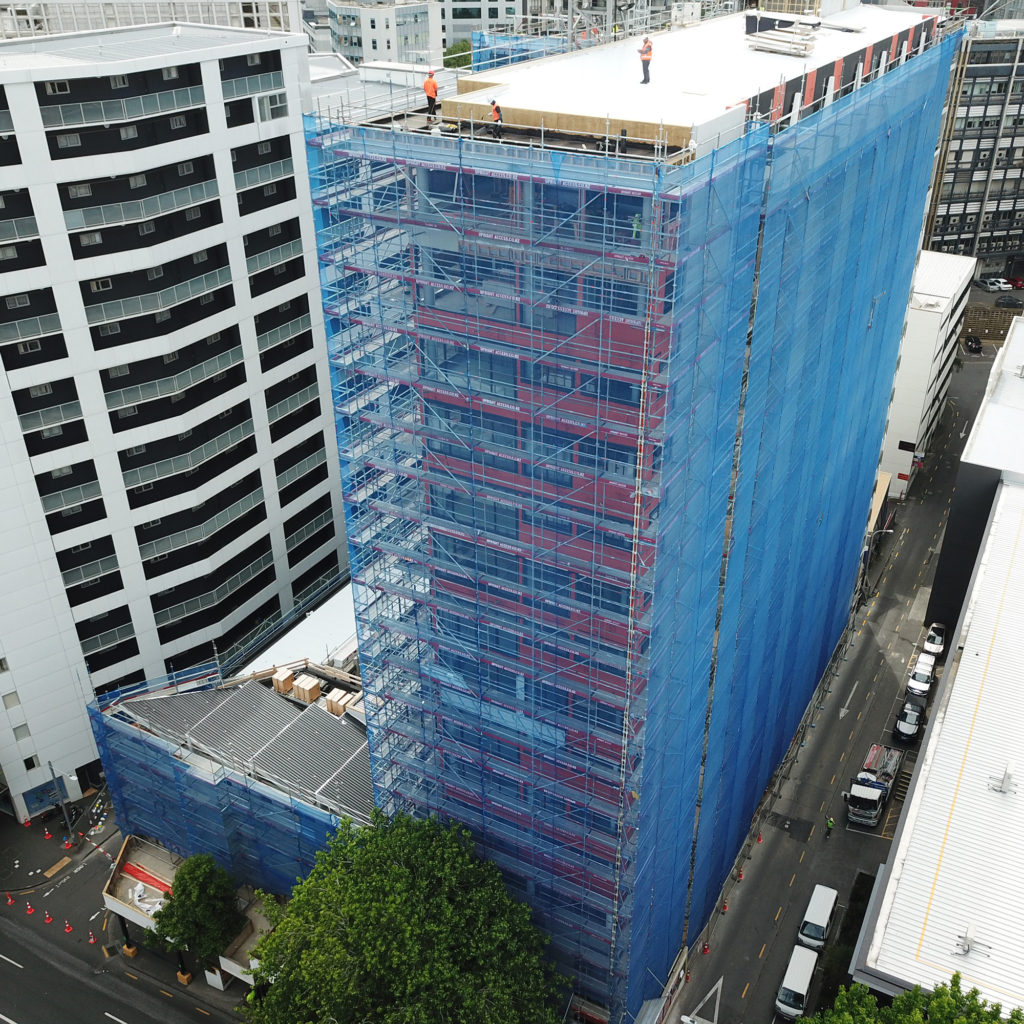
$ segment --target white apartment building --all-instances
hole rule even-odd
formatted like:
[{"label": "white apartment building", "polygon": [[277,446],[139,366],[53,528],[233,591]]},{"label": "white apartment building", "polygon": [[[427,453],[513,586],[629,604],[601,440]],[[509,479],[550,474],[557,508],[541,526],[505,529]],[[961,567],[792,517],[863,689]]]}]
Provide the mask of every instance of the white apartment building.
[{"label": "white apartment building", "polygon": [[909,488],[913,476],[926,455],[947,395],[950,377],[958,351],[959,336],[976,262],[974,258],[924,250],[920,254],[914,277],[882,451],[880,468],[891,475],[889,497],[901,498]]},{"label": "white apartment building", "polygon": [[415,0],[411,2],[347,3],[328,0],[328,16],[333,50],[355,64],[377,61],[441,66],[443,49],[442,5],[433,0]]},{"label": "white apartment building", "polygon": [[336,447],[301,117],[307,86],[305,37],[247,29],[166,24],[0,43],[0,336],[3,493],[0,502],[0,763],[13,812],[30,815],[53,801],[50,771],[82,777],[97,754],[84,710],[93,694],[216,659],[230,667],[335,584],[346,567]]}]

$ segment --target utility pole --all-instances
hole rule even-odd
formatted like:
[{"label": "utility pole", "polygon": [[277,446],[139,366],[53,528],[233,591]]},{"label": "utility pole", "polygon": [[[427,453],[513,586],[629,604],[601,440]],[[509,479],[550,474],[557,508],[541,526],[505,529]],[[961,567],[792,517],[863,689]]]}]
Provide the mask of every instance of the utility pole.
[{"label": "utility pole", "polygon": [[77,846],[77,838],[74,834],[64,797],[64,791],[62,788],[62,781],[59,783],[51,760],[47,762],[54,785],[56,799],[59,801],[64,820],[66,832],[67,840],[72,846]]}]

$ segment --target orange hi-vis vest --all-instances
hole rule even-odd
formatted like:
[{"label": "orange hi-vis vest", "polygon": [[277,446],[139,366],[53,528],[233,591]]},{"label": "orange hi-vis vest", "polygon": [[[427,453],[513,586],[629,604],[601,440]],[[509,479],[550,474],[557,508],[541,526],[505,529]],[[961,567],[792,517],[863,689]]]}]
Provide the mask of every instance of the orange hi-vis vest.
[{"label": "orange hi-vis vest", "polygon": [[423,84],[424,91],[427,97],[436,99],[438,90],[436,78],[428,77]]},{"label": "orange hi-vis vest", "polygon": [[644,62],[650,62],[652,55],[652,45],[649,41],[641,48],[641,60]]},{"label": "orange hi-vis vest", "polygon": [[492,121],[497,122],[501,120],[501,107],[496,105],[492,107]]}]

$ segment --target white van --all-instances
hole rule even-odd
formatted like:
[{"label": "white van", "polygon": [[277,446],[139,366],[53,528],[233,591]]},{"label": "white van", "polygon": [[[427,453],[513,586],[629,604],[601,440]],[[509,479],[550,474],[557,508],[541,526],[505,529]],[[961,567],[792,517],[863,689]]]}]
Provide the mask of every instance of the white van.
[{"label": "white van", "polygon": [[838,897],[836,890],[819,884],[815,886],[798,931],[797,941],[804,946],[816,950],[822,949],[829,934]]},{"label": "white van", "polygon": [[783,981],[778,991],[775,1006],[777,1012],[790,1020],[803,1016],[806,1006],[812,978],[818,961],[818,954],[797,944],[793,949]]}]

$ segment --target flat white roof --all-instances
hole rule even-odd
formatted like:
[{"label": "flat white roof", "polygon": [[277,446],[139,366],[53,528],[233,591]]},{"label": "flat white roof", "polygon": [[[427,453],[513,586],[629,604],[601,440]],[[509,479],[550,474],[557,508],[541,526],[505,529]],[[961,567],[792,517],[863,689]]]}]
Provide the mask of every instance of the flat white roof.
[{"label": "flat white roof", "polygon": [[[893,10],[863,4],[829,16],[814,34],[815,46],[811,56],[795,57],[749,49],[744,13],[709,19],[696,25],[654,34],[649,86],[641,84],[641,64],[638,53],[643,36],[632,37],[568,53],[484,71],[466,81],[459,96],[444,101],[445,112],[452,112],[462,97],[475,100],[495,98],[502,107],[505,120],[514,123],[516,110],[549,111],[566,115],[616,119],[690,127],[719,118],[726,110],[777,86],[917,24],[935,15],[913,9]],[[476,77],[482,82],[479,92],[472,87]]]},{"label": "flat white roof", "polygon": [[977,260],[972,257],[922,250],[920,254],[912,285],[912,305],[929,309],[938,300],[941,307],[957,297],[971,281]]},{"label": "flat white roof", "polygon": [[[965,991],[975,986],[987,1001],[1001,1003],[1004,1016],[1014,1007],[1024,1007],[1024,892],[1019,877],[1024,847],[1024,791],[1022,745],[1024,718],[1020,631],[1024,616],[1024,483],[1004,482],[1000,487],[978,569],[961,642],[963,648],[951,682],[947,680],[940,707],[934,708],[912,795],[905,808],[903,828],[889,859],[890,873],[863,966],[869,973],[895,978],[908,988],[916,983],[929,990],[960,971]],[[1017,777],[1004,791],[999,788],[1008,765],[1016,763]]]},{"label": "flat white roof", "polygon": [[121,62],[189,53],[197,60],[202,50],[212,50],[233,44],[250,44],[255,40],[263,40],[273,46],[307,46],[305,34],[272,32],[255,29],[173,23],[164,23],[0,41],[0,72],[13,69],[88,69],[98,64],[111,65]]},{"label": "flat white roof", "polygon": [[963,453],[962,461],[1001,470],[1005,478],[1009,474],[1020,477],[1024,482],[1024,436],[1024,318],[1018,316],[1014,320],[1006,340],[997,356],[990,374],[986,392]]}]

